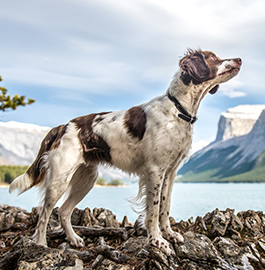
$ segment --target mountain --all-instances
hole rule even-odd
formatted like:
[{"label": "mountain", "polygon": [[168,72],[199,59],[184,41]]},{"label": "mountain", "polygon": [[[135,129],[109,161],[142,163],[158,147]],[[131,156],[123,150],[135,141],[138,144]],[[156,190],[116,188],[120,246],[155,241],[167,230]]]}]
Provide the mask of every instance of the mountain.
[{"label": "mountain", "polygon": [[240,105],[233,108],[228,109],[227,112],[222,113],[218,125],[218,130],[216,138],[216,141],[220,141],[235,137],[244,135],[249,133],[252,129],[257,120],[261,113],[265,109],[265,105]]},{"label": "mountain", "polygon": [[[41,142],[47,133],[50,129],[50,127],[40,126],[32,124],[21,123],[13,121],[8,122],[0,122],[0,165],[30,165],[34,160],[38,152]],[[120,170],[113,168],[106,168],[100,165],[99,170],[99,176],[104,178],[108,182],[112,179],[120,179],[125,182],[130,182],[135,180],[135,178],[129,176]]]},{"label": "mountain", "polygon": [[42,140],[50,128],[48,127],[42,127],[37,125],[21,123],[12,121],[8,122],[0,122],[0,164],[13,165],[29,165],[35,158]]},{"label": "mountain", "polygon": [[218,126],[218,130],[216,140],[201,150],[195,153],[184,166],[180,169],[179,174],[183,176],[177,180],[181,181],[201,182],[216,181],[220,182],[241,181],[248,181],[265,182],[265,105],[242,105],[230,109],[221,115]]}]

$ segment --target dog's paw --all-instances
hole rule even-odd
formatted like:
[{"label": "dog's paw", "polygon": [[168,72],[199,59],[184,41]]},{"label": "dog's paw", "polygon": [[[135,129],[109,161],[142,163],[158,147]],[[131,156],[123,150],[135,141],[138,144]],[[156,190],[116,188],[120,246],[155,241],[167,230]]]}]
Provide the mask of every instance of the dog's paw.
[{"label": "dog's paw", "polygon": [[164,239],[160,236],[156,237],[151,237],[153,236],[149,237],[149,241],[150,245],[154,246],[158,248],[163,251],[163,252],[169,256],[172,252],[172,251],[169,246],[169,243]]},{"label": "dog's paw", "polygon": [[67,237],[67,239],[70,243],[72,246],[77,247],[84,247],[85,245],[84,240],[76,234],[73,235],[69,236],[71,237]]},{"label": "dog's paw", "polygon": [[174,230],[167,230],[169,231],[164,231],[162,232],[162,236],[170,242],[175,244],[178,243],[183,243],[184,241],[184,239],[182,235],[178,233],[173,231]]},{"label": "dog's paw", "polygon": [[46,233],[45,235],[39,233],[37,229],[34,234],[31,237],[30,235],[30,239],[34,241],[37,245],[41,245],[42,246],[47,247],[46,237]]}]

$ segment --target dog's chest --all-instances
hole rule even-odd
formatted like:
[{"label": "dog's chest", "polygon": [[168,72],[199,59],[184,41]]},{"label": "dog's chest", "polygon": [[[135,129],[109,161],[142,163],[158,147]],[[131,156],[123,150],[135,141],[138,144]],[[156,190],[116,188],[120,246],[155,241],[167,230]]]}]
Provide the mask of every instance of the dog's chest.
[{"label": "dog's chest", "polygon": [[191,146],[192,136],[192,126],[180,119],[174,119],[170,121],[166,121],[164,118],[164,122],[160,122],[160,127],[154,128],[152,129],[152,133],[154,138],[152,148],[150,152],[155,160],[157,160],[157,162],[169,164],[170,163],[174,163],[179,161],[186,157],[189,151]]}]

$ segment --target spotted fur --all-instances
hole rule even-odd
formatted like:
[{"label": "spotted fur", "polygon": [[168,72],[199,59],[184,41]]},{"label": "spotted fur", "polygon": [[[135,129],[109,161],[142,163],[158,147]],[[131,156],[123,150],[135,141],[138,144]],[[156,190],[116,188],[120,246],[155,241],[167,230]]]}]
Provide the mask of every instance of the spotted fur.
[{"label": "spotted fur", "polygon": [[57,201],[67,190],[68,197],[59,210],[61,224],[65,231],[69,242],[75,246],[83,246],[84,242],[72,229],[70,218],[74,208],[92,188],[98,176],[97,167],[99,163],[115,166],[125,171],[139,176],[139,187],[138,198],[142,200],[146,214],[145,221],[150,244],[157,246],[169,255],[170,249],[167,240],[173,242],[183,242],[183,237],[170,229],[169,213],[172,188],[178,167],[187,156],[192,142],[193,125],[178,117],[178,111],[174,103],[169,99],[168,94],[175,97],[190,115],[196,115],[200,102],[207,93],[215,93],[219,85],[235,76],[240,68],[241,62],[240,58],[221,60],[210,51],[190,51],[180,60],[180,71],[176,73],[166,93],[144,104],[123,111],[93,114],[72,119],[68,124],[52,129],[43,140],[38,156],[26,173],[14,180],[10,187],[10,192],[17,188],[22,192],[36,185],[40,185],[44,192],[43,208],[33,237],[38,244],[46,245],[46,229],[50,214]]}]

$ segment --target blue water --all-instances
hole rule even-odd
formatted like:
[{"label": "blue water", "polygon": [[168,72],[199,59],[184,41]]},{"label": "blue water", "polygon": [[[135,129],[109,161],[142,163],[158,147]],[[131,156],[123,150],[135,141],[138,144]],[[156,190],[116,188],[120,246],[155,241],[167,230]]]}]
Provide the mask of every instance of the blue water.
[{"label": "blue water", "polygon": [[[193,184],[175,183],[173,189],[170,215],[177,221],[186,220],[191,217],[203,216],[208,212],[217,208],[221,210],[228,208],[234,209],[238,212],[250,209],[258,211],[265,211],[265,200],[264,196],[265,190],[265,184],[217,184],[213,183],[209,184]],[[128,200],[137,194],[138,186],[134,185],[130,187],[105,187],[95,188],[76,206],[81,209],[88,207],[92,209],[95,207],[99,208],[102,207],[110,209],[116,216],[120,222],[126,214],[130,222],[134,222],[138,215],[131,208]],[[0,189],[0,204],[8,204],[14,206],[18,206],[31,212],[32,207],[37,206],[40,200],[37,189],[32,189],[19,196],[15,194],[9,194],[7,188]]]}]

